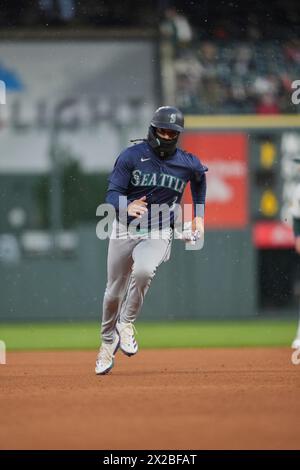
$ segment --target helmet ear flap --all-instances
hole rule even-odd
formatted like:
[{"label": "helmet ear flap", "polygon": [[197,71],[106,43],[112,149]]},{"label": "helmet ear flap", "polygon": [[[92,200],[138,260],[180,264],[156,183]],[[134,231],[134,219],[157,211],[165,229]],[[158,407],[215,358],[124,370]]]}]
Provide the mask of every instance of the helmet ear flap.
[{"label": "helmet ear flap", "polygon": [[148,135],[147,140],[148,142],[151,146],[154,149],[159,147],[161,143],[159,138],[157,137],[155,127],[154,128],[151,124],[148,131]]}]

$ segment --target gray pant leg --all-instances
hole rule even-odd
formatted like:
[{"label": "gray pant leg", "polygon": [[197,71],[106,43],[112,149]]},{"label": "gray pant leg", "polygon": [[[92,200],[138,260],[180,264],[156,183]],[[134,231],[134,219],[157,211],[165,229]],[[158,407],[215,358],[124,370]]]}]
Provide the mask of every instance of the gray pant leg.
[{"label": "gray pant leg", "polygon": [[160,239],[158,240],[146,239],[140,241],[134,249],[132,255],[134,262],[126,297],[120,309],[120,321],[126,323],[135,321],[140,311],[143,304],[144,298],[148,290],[157,268],[166,258],[170,253],[170,248],[171,240],[166,240]]},{"label": "gray pant leg", "polygon": [[107,266],[108,278],[103,303],[103,312],[101,330],[102,341],[109,343],[113,342],[115,334],[115,328],[119,312],[119,310],[128,286],[128,282],[130,278],[133,261],[132,256],[132,252],[137,242],[129,239],[110,239],[108,253]]}]

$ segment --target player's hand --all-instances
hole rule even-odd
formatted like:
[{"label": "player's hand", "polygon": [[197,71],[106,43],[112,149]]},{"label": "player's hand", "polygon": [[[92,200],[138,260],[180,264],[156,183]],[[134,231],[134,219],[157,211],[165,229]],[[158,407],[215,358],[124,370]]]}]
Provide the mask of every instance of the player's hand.
[{"label": "player's hand", "polygon": [[192,241],[196,242],[204,237],[204,221],[202,217],[195,217],[192,222]]},{"label": "player's hand", "polygon": [[202,217],[195,217],[192,222],[192,231],[195,232],[201,232],[199,233],[204,234],[204,221]]},{"label": "player's hand", "polygon": [[204,227],[203,223],[195,223],[195,221],[191,222],[185,222],[183,228],[183,230],[179,238],[186,242],[195,242],[203,238],[204,236]]},{"label": "player's hand", "polygon": [[189,243],[194,244],[201,240],[203,241],[204,239],[204,221],[202,217],[195,217],[192,222],[188,222],[184,224],[184,229],[182,233],[182,240]]},{"label": "player's hand", "polygon": [[146,196],[145,196],[140,199],[134,201],[128,205],[127,211],[129,216],[140,218],[148,211],[147,207]]}]

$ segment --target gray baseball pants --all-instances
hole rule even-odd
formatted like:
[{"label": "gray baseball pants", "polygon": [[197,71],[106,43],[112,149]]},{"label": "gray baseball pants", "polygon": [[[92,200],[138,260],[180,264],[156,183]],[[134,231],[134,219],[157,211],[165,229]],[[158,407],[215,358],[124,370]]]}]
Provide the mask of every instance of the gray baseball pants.
[{"label": "gray baseball pants", "polygon": [[[116,324],[118,320],[125,323],[131,322],[135,321],[141,309],[144,299],[157,268],[163,261],[167,261],[170,256],[172,237],[172,230],[164,231],[163,238],[153,239],[145,236],[133,237],[128,236],[127,228],[115,221],[111,238],[109,243],[107,265],[107,284],[104,296],[102,321],[101,330],[102,341],[108,343],[113,343],[115,336]],[[121,238],[116,238],[116,230],[120,230]]]}]

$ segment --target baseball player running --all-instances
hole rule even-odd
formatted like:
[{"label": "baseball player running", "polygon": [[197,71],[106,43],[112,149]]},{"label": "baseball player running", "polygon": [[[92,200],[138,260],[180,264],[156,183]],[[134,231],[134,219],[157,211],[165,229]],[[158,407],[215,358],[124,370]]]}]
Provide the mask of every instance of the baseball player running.
[{"label": "baseball player running", "polygon": [[[141,143],[136,144],[124,150],[117,159],[109,180],[106,202],[114,206],[116,214],[108,250],[107,270],[108,276],[104,298],[101,331],[102,343],[97,357],[95,371],[99,376],[108,373],[113,367],[115,354],[119,348],[127,357],[138,353],[138,345],[136,341],[134,323],[142,307],[147,291],[159,265],[169,259],[175,219],[174,205],[180,203],[186,184],[191,183],[194,212],[191,236],[193,241],[204,237],[204,209],[206,190],[206,168],[196,156],[176,147],[180,133],[184,130],[184,117],[179,109],[168,106],[157,108],[150,125],[147,139],[141,139]],[[169,209],[167,220],[156,214],[153,208],[158,205],[167,205]],[[136,226],[137,230],[132,233],[131,226]],[[142,228],[138,229],[138,223]]]}]

